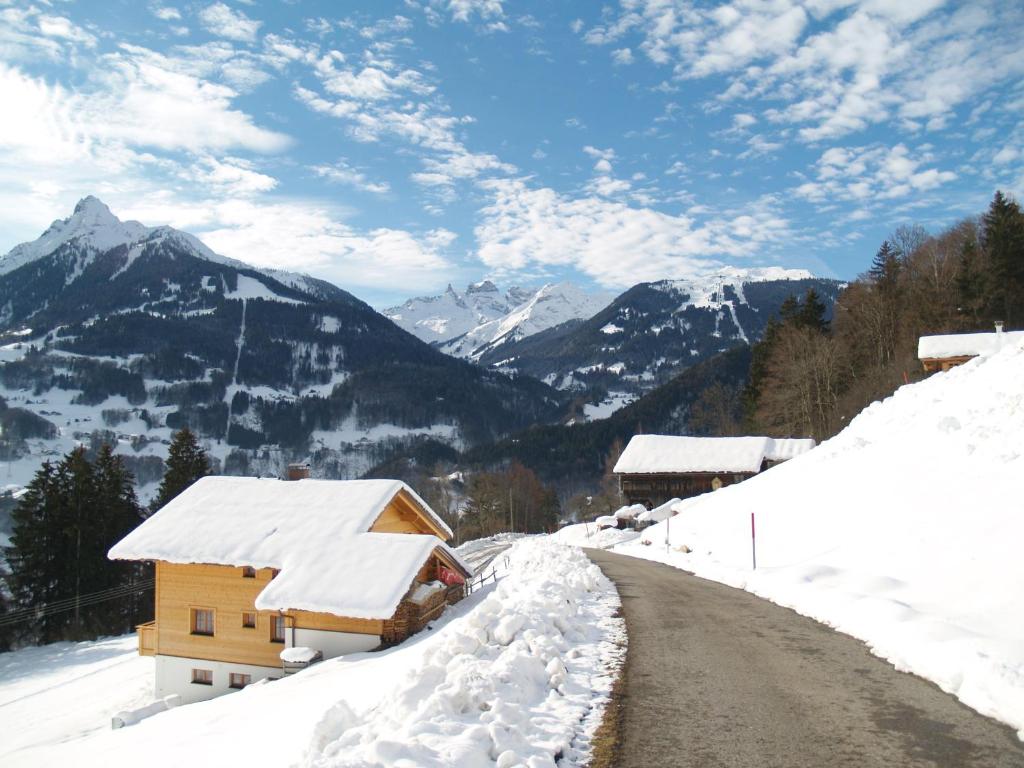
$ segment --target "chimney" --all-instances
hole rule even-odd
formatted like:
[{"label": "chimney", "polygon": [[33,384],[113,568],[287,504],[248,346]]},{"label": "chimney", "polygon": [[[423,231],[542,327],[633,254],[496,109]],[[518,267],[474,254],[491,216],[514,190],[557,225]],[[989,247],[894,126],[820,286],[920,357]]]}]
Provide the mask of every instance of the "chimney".
[{"label": "chimney", "polygon": [[295,481],[310,478],[310,467],[308,463],[290,463],[287,468],[286,481]]}]

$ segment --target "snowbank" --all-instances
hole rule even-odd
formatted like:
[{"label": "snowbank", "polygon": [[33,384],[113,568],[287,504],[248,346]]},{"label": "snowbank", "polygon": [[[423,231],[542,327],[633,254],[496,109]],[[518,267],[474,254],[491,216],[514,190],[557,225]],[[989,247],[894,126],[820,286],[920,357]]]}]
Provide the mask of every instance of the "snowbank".
[{"label": "snowbank", "polygon": [[305,763],[309,768],[332,768],[404,764],[425,767],[554,766],[559,759],[575,765],[588,753],[579,726],[591,731],[598,723],[593,690],[607,691],[611,681],[607,658],[616,654],[611,636],[621,631],[621,624],[611,616],[618,601],[609,582],[580,550],[535,540],[515,545],[510,552],[510,571],[516,575],[500,582],[496,590],[425,655],[422,666],[370,711],[358,713],[341,701],[319,723]]},{"label": "snowbank", "polygon": [[[874,652],[899,668],[927,677],[979,712],[1001,719],[1024,733],[1024,567],[1020,554],[1024,523],[1024,343],[898,390],[890,399],[867,407],[841,434],[816,449],[742,483],[675,505],[681,514],[643,532],[643,539],[661,545],[669,524],[672,551],[634,541],[616,549],[622,553],[666,561],[708,577],[752,591],[866,641]],[[756,513],[758,570],[751,572],[750,513]]]},{"label": "snowbank", "polygon": [[[614,587],[579,550],[534,537],[516,544],[508,553],[509,569],[499,571],[500,578],[451,609],[427,631],[386,652],[356,654],[325,661],[281,680],[257,684],[214,700],[178,707],[121,730],[110,730],[110,714],[126,707],[130,699],[118,686],[129,667],[136,686],[140,667],[152,685],[152,660],[134,655],[134,636],[117,640],[119,654],[95,669],[84,666],[69,689],[40,665],[25,668],[21,654],[0,654],[0,667],[30,676],[21,681],[0,678],[4,740],[0,740],[0,761],[6,766],[74,765],[78,768],[111,768],[143,765],[160,768],[193,764],[263,766],[488,766],[553,766],[558,755],[562,766],[586,765],[591,737],[601,717],[615,669],[624,651],[624,631]],[[31,692],[37,691],[48,712],[32,704]]]},{"label": "snowbank", "polygon": [[630,541],[638,537],[638,533],[631,530],[621,530],[614,528],[606,528],[600,531],[596,523],[580,523],[565,526],[550,537],[560,543],[575,546],[607,549],[619,544]]}]

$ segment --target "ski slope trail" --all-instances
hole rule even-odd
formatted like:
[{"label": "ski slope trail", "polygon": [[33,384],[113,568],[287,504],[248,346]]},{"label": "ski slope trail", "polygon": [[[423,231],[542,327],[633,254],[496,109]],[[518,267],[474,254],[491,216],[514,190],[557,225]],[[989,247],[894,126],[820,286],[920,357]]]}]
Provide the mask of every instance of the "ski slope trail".
[{"label": "ski slope trail", "polygon": [[975,713],[922,678],[902,673],[873,655],[859,641],[746,592],[703,579],[662,564],[599,550],[586,550],[590,557],[618,587],[628,635],[617,768],[657,765],[744,768],[775,766],[793,768],[900,766],[904,768],[950,767],[985,768],[1024,766],[1024,747],[1011,728]]}]

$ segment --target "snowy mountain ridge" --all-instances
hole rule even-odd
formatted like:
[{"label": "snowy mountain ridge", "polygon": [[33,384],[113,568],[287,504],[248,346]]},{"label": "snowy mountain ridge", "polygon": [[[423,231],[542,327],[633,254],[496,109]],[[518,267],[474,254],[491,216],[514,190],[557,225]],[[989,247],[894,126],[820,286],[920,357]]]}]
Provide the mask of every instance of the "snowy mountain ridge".
[{"label": "snowy mountain ridge", "polygon": [[398,451],[428,446],[448,452],[560,417],[562,399],[539,382],[483,370],[446,355],[406,333],[363,302],[335,285],[302,275],[256,268],[217,255],[193,235],[173,229],[120,221],[102,202],[91,196],[80,201],[71,217],[54,222],[38,240],[17,246],[0,263],[0,449],[9,486],[25,485],[46,456],[57,456],[78,445],[116,444],[145,498],[160,479],[171,434],[186,425],[199,435],[221,471],[227,474],[276,474],[287,460],[311,460],[319,477],[355,478]]},{"label": "snowy mountain ridge", "polygon": [[450,285],[442,295],[411,298],[401,305],[383,310],[383,314],[407,331],[453,356],[474,359],[504,342],[523,338],[569,320],[590,317],[608,303],[612,297],[604,293],[592,294],[569,282],[549,283],[535,289],[512,286],[503,293],[493,282],[486,280],[471,284],[460,294]]}]

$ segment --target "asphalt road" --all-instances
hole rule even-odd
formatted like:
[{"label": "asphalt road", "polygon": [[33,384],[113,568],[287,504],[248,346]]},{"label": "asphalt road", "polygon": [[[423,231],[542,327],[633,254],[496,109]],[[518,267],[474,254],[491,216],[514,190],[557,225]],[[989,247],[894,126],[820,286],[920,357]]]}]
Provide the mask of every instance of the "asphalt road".
[{"label": "asphalt road", "polygon": [[714,768],[828,768],[843,766],[896,768],[982,766],[989,768],[1024,768],[1024,747],[1010,728],[979,715],[923,679],[901,672],[869,653],[863,643],[753,595],[659,564],[596,550],[586,552],[619,587],[628,636],[617,768],[660,766]]}]

